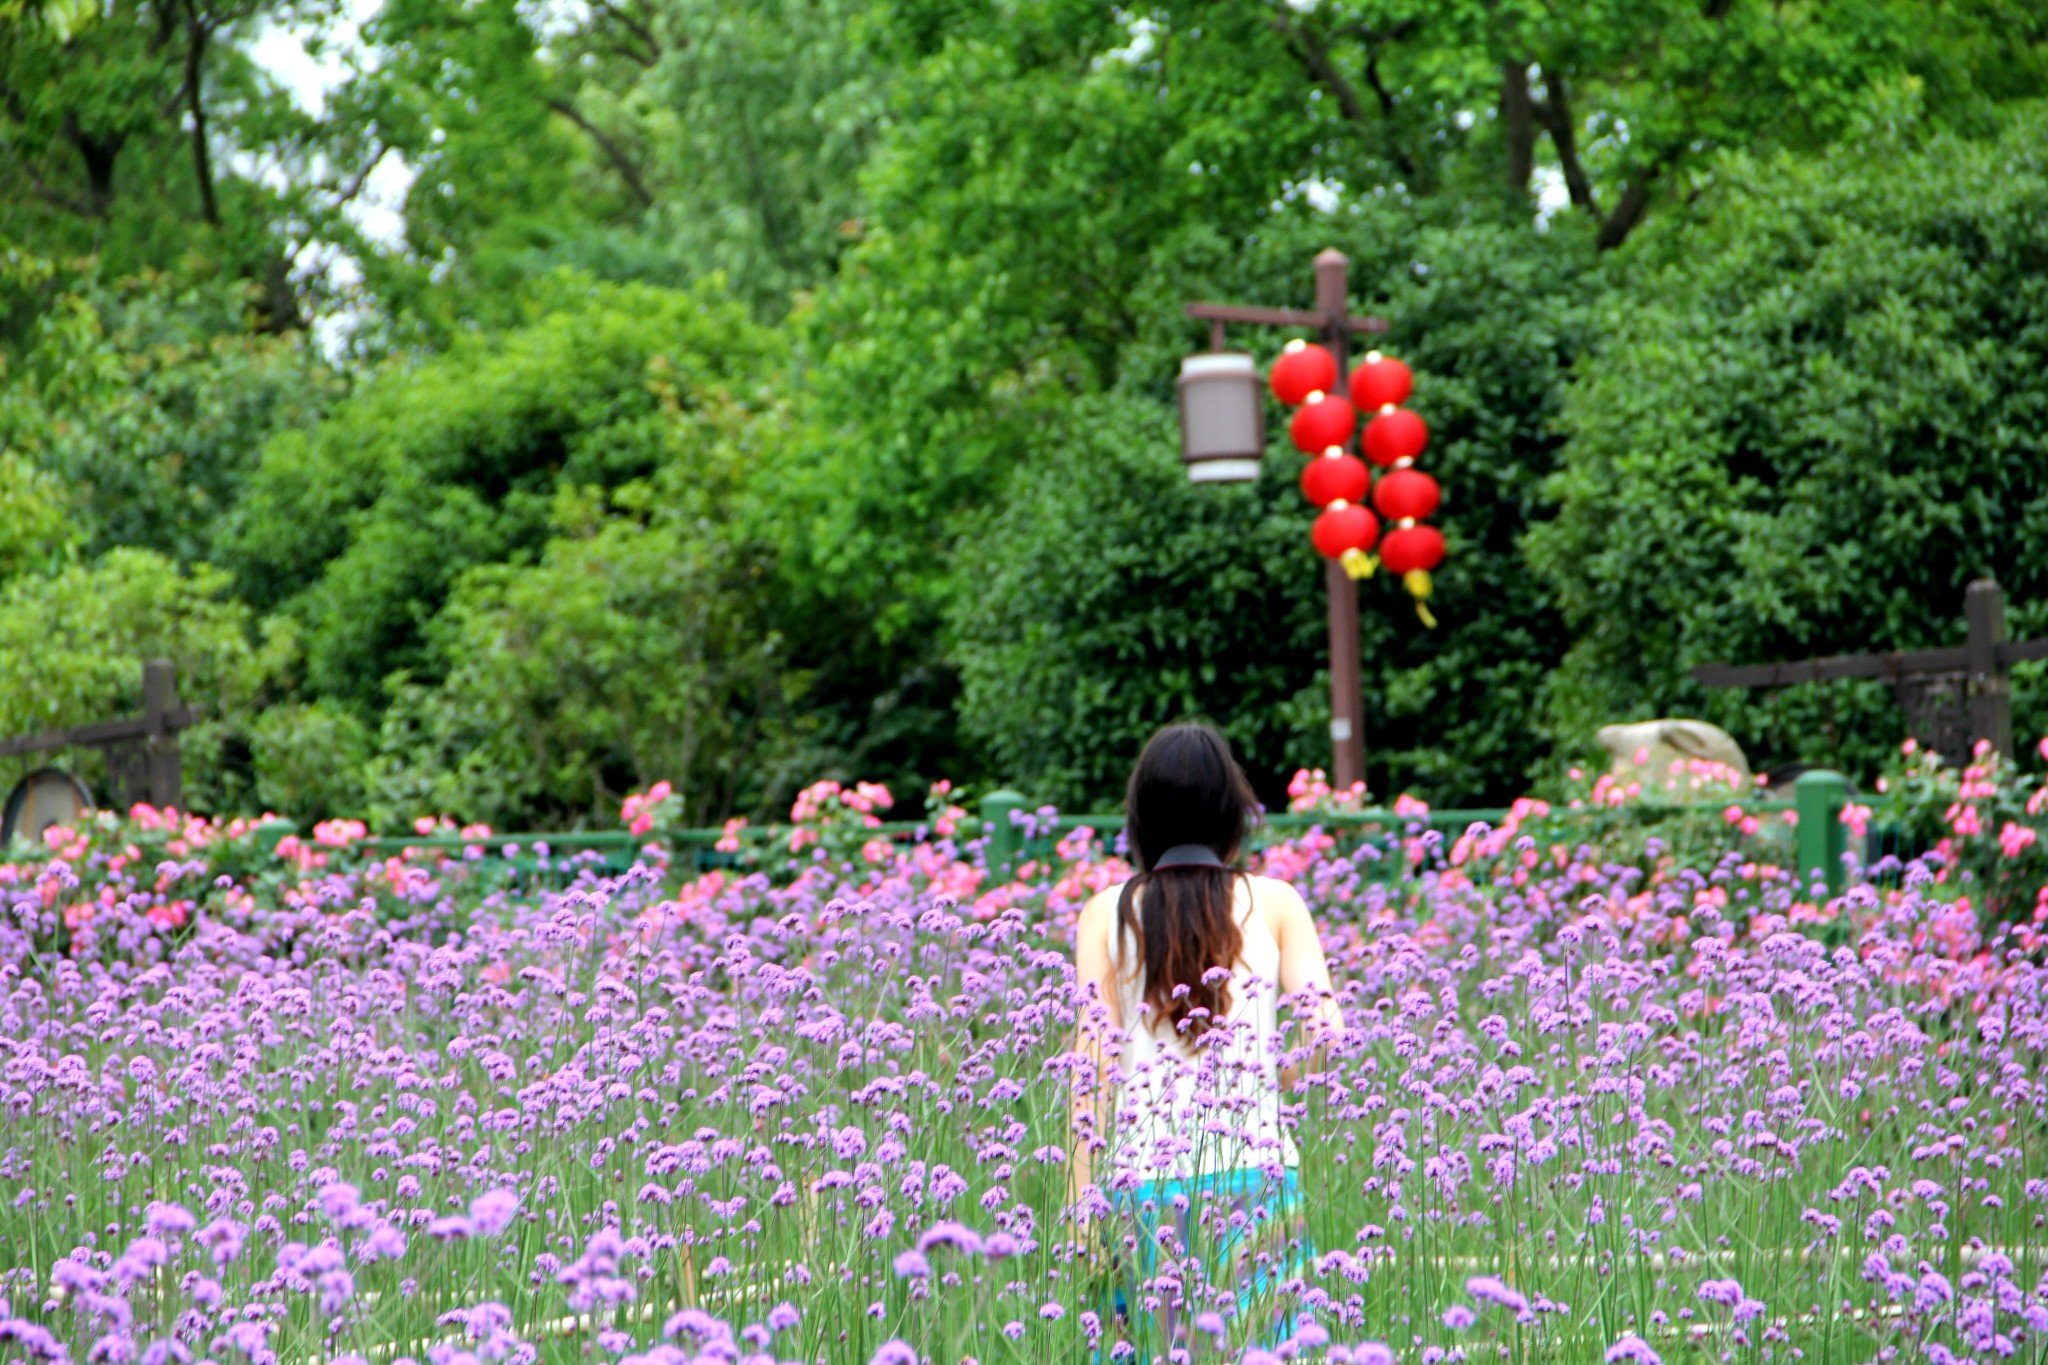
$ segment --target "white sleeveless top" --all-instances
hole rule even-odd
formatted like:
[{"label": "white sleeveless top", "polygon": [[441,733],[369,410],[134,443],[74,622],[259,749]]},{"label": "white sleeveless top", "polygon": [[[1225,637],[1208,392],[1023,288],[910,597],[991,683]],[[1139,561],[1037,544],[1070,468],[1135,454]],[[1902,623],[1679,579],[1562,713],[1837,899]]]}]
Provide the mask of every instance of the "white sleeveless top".
[{"label": "white sleeveless top", "polygon": [[[1232,878],[1242,949],[1232,975],[1227,1030],[1212,1030],[1222,1036],[1196,1043],[1142,1006],[1146,992],[1141,970],[1132,971],[1142,956],[1142,944],[1118,920],[1111,925],[1110,959],[1126,1037],[1117,1067],[1119,1084],[1109,1165],[1136,1172],[1141,1179],[1183,1179],[1245,1167],[1299,1164],[1295,1144],[1280,1123],[1279,947],[1254,903],[1248,879]],[[1134,909],[1142,912],[1142,890]]]}]

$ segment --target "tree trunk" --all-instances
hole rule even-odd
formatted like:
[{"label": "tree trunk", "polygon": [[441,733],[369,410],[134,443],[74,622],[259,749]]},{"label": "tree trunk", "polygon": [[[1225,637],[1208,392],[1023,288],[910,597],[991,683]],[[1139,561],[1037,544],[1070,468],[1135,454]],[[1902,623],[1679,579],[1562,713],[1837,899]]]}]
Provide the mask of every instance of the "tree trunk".
[{"label": "tree trunk", "polygon": [[1502,62],[1501,114],[1506,146],[1506,180],[1510,189],[1526,197],[1529,191],[1533,169],[1534,146],[1537,133],[1534,105],[1528,84],[1528,66],[1526,62],[1511,60]]},{"label": "tree trunk", "polygon": [[1590,179],[1580,158],[1576,143],[1576,128],[1568,101],[1568,89],[1562,76],[1546,71],[1544,76],[1545,98],[1538,110],[1549,132],[1558,157],[1571,202],[1584,212],[1597,215],[1598,211]]},{"label": "tree trunk", "polygon": [[192,3],[187,0],[188,36],[185,60],[185,83],[188,107],[192,122],[191,137],[195,176],[200,197],[202,216],[209,225],[218,228],[221,222],[210,161],[206,112],[202,96],[201,66],[209,33]]},{"label": "tree trunk", "polygon": [[88,187],[87,206],[93,217],[105,218],[114,199],[114,176],[116,163],[125,143],[125,136],[118,134],[98,137],[84,133],[74,125],[70,130],[71,139],[79,152],[85,169]]}]

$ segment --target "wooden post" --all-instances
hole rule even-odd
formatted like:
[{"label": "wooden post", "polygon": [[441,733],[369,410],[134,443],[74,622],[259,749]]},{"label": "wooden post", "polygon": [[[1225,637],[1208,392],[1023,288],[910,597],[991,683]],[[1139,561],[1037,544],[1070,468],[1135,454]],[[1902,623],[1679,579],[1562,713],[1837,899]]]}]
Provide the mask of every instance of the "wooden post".
[{"label": "wooden post", "polygon": [[1989,740],[1995,751],[2009,758],[2013,755],[2010,670],[2001,650],[2008,638],[2002,589],[1993,579],[1984,578],[1973,581],[1966,590],[1966,619],[1967,686],[1972,742]]},{"label": "wooden post", "polygon": [[167,659],[151,659],[144,663],[143,688],[144,719],[146,726],[146,777],[147,801],[158,809],[182,807],[182,778],[180,749],[173,718],[178,709],[174,663]]},{"label": "wooden post", "polygon": [[[1338,562],[1327,561],[1325,570],[1330,658],[1331,732],[1334,754],[1333,785],[1341,792],[1365,780],[1365,762],[1358,587]],[[1337,391],[1346,390],[1349,366],[1348,260],[1342,253],[1330,248],[1315,257],[1316,307],[1324,316],[1323,338],[1337,360]]]}]

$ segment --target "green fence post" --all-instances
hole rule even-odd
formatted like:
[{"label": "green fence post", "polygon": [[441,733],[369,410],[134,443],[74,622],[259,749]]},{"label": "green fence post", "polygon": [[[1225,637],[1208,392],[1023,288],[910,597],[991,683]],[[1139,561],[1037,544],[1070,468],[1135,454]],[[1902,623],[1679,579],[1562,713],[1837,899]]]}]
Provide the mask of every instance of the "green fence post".
[{"label": "green fence post", "polygon": [[1818,874],[1824,880],[1830,895],[1840,894],[1844,877],[1843,857],[1846,851],[1846,829],[1840,816],[1849,798],[1849,783],[1841,773],[1818,768],[1800,775],[1794,783],[1798,860],[1802,886],[1810,887]]},{"label": "green fence post", "polygon": [[1001,868],[1006,872],[1015,865],[1022,848],[1022,832],[1012,819],[1012,813],[1023,810],[1027,799],[1019,793],[1008,790],[999,790],[985,795],[980,803],[981,818],[989,827],[988,843],[986,847],[987,863],[991,869]]}]

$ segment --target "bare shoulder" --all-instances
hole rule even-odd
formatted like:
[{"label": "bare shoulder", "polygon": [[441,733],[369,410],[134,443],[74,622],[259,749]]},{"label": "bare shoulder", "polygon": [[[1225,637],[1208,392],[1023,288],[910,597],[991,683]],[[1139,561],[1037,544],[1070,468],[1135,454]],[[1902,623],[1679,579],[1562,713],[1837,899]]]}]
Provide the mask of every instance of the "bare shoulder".
[{"label": "bare shoulder", "polygon": [[1122,884],[1096,892],[1084,905],[1077,920],[1076,935],[1076,947],[1094,943],[1106,943],[1115,918]]},{"label": "bare shoulder", "polygon": [[1255,875],[1249,878],[1254,901],[1277,941],[1289,930],[1312,925],[1306,903],[1292,884],[1278,879]]}]

